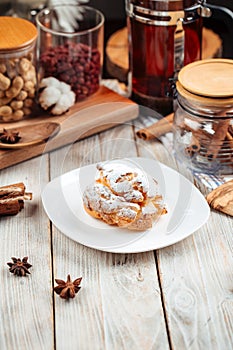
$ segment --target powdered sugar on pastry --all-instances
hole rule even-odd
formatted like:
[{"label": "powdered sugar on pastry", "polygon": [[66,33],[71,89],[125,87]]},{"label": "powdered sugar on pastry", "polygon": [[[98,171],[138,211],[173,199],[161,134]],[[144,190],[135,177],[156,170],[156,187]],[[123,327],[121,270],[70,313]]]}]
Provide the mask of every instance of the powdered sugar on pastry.
[{"label": "powdered sugar on pastry", "polygon": [[135,220],[139,211],[140,211],[140,206],[137,204],[128,202],[122,197],[117,196],[110,191],[107,187],[99,183],[95,183],[95,184],[88,186],[85,191],[83,197],[84,205],[86,209],[89,213],[92,212],[93,217],[101,218],[105,221],[110,224],[116,224],[120,226],[124,226],[127,225]]},{"label": "powdered sugar on pastry", "polygon": [[157,187],[154,180],[145,175],[143,171],[138,168],[131,167],[124,164],[111,162],[107,162],[105,163],[101,163],[96,166],[99,171],[97,176],[96,181],[104,184],[111,189],[113,193],[117,195],[122,196],[128,201],[138,202],[142,202],[149,197],[154,197],[157,192]]},{"label": "powdered sugar on pastry", "polygon": [[92,216],[102,220],[111,225],[116,225],[120,227],[126,227],[132,230],[145,230],[152,227],[153,223],[158,217],[166,212],[163,204],[161,195],[158,194],[158,184],[153,178],[136,167],[118,162],[114,161],[97,164],[98,171],[93,183],[86,188],[83,195],[83,201],[85,210]]}]

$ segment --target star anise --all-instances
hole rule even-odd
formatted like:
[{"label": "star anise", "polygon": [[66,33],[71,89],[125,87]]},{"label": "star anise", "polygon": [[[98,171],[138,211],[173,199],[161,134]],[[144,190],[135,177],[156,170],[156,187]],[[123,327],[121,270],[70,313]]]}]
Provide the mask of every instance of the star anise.
[{"label": "star anise", "polygon": [[12,262],[8,262],[7,265],[11,267],[10,268],[9,271],[15,275],[20,276],[26,276],[26,274],[30,274],[29,270],[28,269],[33,266],[27,262],[28,258],[29,257],[24,257],[22,260],[22,262],[20,258],[18,258],[12,257],[13,263]]},{"label": "star anise", "polygon": [[3,129],[2,133],[1,131],[0,134],[0,141],[3,143],[10,144],[14,144],[18,142],[21,138],[19,135],[19,132],[15,132],[10,130]]},{"label": "star anise", "polygon": [[82,288],[78,285],[80,285],[82,278],[82,277],[75,279],[72,283],[70,275],[67,276],[67,280],[66,282],[62,280],[58,279],[55,279],[56,283],[58,284],[54,289],[55,292],[60,295],[61,298],[66,299],[73,298],[75,297],[75,293],[79,293],[77,292]]}]

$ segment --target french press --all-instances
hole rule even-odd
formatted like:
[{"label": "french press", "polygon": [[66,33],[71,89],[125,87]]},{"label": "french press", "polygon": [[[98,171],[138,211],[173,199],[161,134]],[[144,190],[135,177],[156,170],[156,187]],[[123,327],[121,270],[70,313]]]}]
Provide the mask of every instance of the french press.
[{"label": "french press", "polygon": [[164,115],[170,113],[173,108],[172,86],[180,69],[185,65],[194,61],[201,59],[201,49],[203,17],[207,17],[211,16],[210,6],[206,4],[205,0],[126,0],[127,23],[129,34],[129,61],[131,77],[129,79],[130,86],[133,99],[140,104],[145,105],[155,110]]}]

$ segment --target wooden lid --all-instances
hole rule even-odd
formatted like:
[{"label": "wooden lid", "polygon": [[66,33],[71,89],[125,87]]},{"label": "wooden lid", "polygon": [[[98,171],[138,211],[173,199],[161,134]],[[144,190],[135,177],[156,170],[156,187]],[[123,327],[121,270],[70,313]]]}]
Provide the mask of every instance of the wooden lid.
[{"label": "wooden lid", "polygon": [[37,28],[30,22],[21,18],[10,17],[4,16],[0,16],[0,51],[7,51],[25,47],[31,44],[37,37]]},{"label": "wooden lid", "polygon": [[195,105],[204,106],[208,106],[211,110],[212,106],[214,109],[215,107],[231,109],[233,108],[233,96],[228,97],[224,98],[220,98],[204,96],[203,95],[201,96],[190,92],[181,85],[178,80],[176,84],[176,86],[178,93],[192,104],[194,103]]},{"label": "wooden lid", "polygon": [[178,80],[183,87],[188,91],[194,94],[201,95],[199,96],[226,98],[233,97],[233,60],[229,59],[210,59],[208,60],[203,60],[192,63],[182,68],[178,75]]}]

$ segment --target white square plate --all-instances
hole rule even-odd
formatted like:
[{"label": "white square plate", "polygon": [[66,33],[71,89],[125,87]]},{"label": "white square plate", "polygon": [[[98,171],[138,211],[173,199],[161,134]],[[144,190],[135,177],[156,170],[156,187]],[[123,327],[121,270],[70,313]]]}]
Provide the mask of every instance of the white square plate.
[{"label": "white square plate", "polygon": [[109,225],[88,215],[83,207],[82,194],[86,186],[93,182],[97,171],[96,164],[89,165],[72,171],[57,177],[46,185],[42,193],[42,200],[45,211],[52,222],[59,230],[72,239],[80,243],[89,247],[105,251],[119,253],[130,253],[143,252],[157,249],[171,245],[182,240],[190,235],[202,226],[208,219],[210,211],[209,207],[204,197],[196,187],[192,183],[179,173],[159,162],[155,160],[151,159],[135,157],[122,160],[129,162],[145,171],[158,181],[159,186],[159,190],[163,197],[168,213],[160,217],[150,230],[138,232],[128,230]]}]

